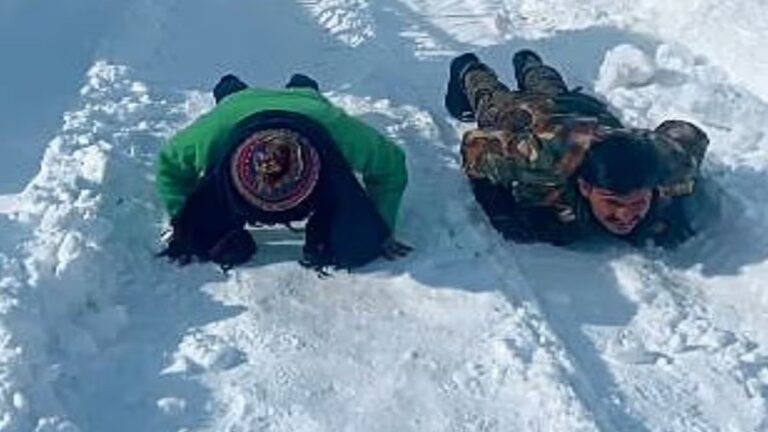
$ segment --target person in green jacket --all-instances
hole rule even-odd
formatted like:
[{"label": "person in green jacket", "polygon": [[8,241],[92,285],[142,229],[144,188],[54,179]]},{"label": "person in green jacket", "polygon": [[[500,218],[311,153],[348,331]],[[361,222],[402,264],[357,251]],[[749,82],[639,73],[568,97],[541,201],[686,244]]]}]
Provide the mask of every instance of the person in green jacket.
[{"label": "person in green jacket", "polygon": [[[292,77],[285,89],[250,88],[233,75],[224,76],[214,88],[215,107],[175,135],[160,151],[156,163],[156,191],[171,220],[172,234],[160,255],[182,265],[193,261],[212,261],[226,268],[247,262],[257,250],[256,244],[245,228],[246,224],[286,224],[307,219],[303,264],[317,268],[329,266],[351,268],[365,264],[380,256],[391,259],[407,255],[411,248],[393,238],[398,213],[407,178],[404,152],[375,129],[335,106],[320,93],[317,83],[307,76],[298,74]],[[362,186],[355,175],[362,177]]]}]

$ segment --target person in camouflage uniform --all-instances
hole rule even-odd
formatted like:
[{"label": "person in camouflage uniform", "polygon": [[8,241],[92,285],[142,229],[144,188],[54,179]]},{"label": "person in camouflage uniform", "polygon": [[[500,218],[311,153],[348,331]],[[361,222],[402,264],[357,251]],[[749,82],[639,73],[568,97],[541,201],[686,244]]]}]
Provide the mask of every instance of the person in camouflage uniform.
[{"label": "person in camouflage uniform", "polygon": [[686,199],[693,193],[696,178],[708,144],[706,133],[692,123],[676,120],[667,120],[653,130],[626,128],[608,109],[604,103],[577,90],[569,90],[559,72],[544,63],[539,55],[529,49],[516,52],[513,60],[517,89],[512,91],[500,81],[494,71],[470,52],[452,60],[445,105],[452,116],[461,121],[477,123],[477,127],[464,135],[461,147],[463,167],[477,200],[489,217],[491,224],[507,238],[519,242],[546,242],[559,245],[568,244],[591,233],[603,231],[638,244],[650,241],[661,246],[675,246],[693,234],[685,209]]}]

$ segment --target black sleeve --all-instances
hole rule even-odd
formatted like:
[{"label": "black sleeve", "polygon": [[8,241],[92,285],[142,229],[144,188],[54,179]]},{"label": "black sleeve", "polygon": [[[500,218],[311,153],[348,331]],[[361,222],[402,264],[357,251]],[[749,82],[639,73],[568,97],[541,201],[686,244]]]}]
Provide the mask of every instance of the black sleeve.
[{"label": "black sleeve", "polygon": [[506,239],[521,243],[544,242],[559,245],[570,243],[575,239],[573,229],[560,222],[553,210],[543,207],[528,207],[524,208],[517,205],[511,192],[506,188],[492,184],[488,179],[470,179],[472,189],[476,199],[487,215],[492,226]]},{"label": "black sleeve", "polygon": [[[235,213],[230,207],[223,196],[218,185],[219,180],[216,175],[210,173],[203,178],[199,184],[186,200],[184,206],[171,220],[172,234],[167,246],[159,255],[167,257],[182,264],[189,263],[194,256],[202,261],[213,260],[222,264],[215,256],[218,249],[218,255],[223,257],[228,250],[215,247],[233,233],[241,235],[245,224],[244,218]],[[229,242],[235,241],[239,245],[253,250],[246,258],[244,254],[237,255],[246,261],[255,251],[255,245],[249,245],[241,238],[230,238]],[[227,256],[234,257],[230,252]]]}]

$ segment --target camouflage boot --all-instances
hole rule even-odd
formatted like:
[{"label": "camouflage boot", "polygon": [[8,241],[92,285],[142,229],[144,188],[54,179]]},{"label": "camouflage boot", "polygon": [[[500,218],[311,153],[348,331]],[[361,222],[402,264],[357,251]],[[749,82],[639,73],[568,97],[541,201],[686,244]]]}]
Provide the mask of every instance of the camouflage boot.
[{"label": "camouflage boot", "polygon": [[533,51],[528,49],[524,49],[515,53],[512,60],[513,64],[515,78],[519,89],[523,90],[521,85],[524,81],[524,75],[531,67],[543,65],[543,61],[539,55]]},{"label": "camouflage boot", "polygon": [[477,56],[473,53],[465,53],[453,59],[450,65],[450,74],[445,97],[445,107],[452,117],[463,122],[470,122],[475,121],[474,113],[463,84],[465,74],[473,68],[481,64]]},{"label": "camouflage boot", "polygon": [[563,94],[568,92],[568,88],[559,72],[554,68],[545,64],[538,54],[530,50],[519,50],[513,57],[513,64],[518,90],[527,93],[535,93],[553,96]]}]

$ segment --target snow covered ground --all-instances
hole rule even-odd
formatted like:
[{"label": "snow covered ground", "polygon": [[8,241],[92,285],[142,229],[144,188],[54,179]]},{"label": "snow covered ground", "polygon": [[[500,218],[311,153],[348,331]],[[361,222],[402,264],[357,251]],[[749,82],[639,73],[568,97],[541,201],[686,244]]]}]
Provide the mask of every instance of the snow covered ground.
[{"label": "snow covered ground", "polygon": [[[764,431],[768,429],[768,187],[768,78],[768,5],[760,1],[465,0],[265,0],[246,2],[108,1],[95,8],[84,0],[45,4],[10,0],[0,4],[0,56],[13,68],[0,68],[0,148],[8,151],[0,164],[0,269],[0,431],[72,432],[79,431]],[[358,271],[322,279],[295,264],[302,239],[281,229],[258,229],[261,251],[251,264],[224,275],[208,264],[178,269],[152,257],[164,220],[151,189],[152,158],[167,137],[211,106],[210,88],[220,74],[232,71],[254,85],[278,86],[294,71],[314,75],[332,100],[382,129],[407,151],[411,180],[404,202],[401,237],[416,246],[413,256],[394,264],[378,262]],[[566,249],[508,244],[496,235],[473,200],[458,167],[458,138],[465,127],[450,120],[442,107],[442,93],[450,56],[471,49],[511,79],[511,53],[523,46],[537,49],[576,85],[598,93],[630,124],[649,128],[670,117],[690,119],[705,128],[713,141],[705,164],[699,235],[675,252],[632,249],[620,243],[587,243]]]}]

